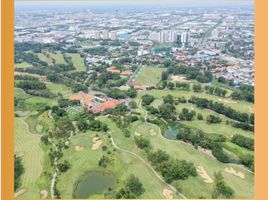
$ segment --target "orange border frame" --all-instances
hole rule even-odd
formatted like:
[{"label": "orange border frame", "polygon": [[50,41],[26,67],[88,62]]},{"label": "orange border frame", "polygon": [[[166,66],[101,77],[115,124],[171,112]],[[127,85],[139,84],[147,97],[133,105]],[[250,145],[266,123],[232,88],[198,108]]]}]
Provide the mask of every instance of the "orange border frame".
[{"label": "orange border frame", "polygon": [[2,123],[1,132],[2,136],[1,140],[2,142],[1,146],[2,150],[2,188],[2,200],[9,200],[14,199],[14,169],[13,171],[14,163],[13,159],[14,151],[14,112],[14,92],[13,88],[14,82],[13,74],[14,52],[14,27],[13,23],[14,19],[14,14],[13,10],[14,4],[14,0],[1,0],[2,7],[1,14],[1,25],[2,23],[1,32],[2,30],[1,39],[2,45],[1,49],[2,57],[1,55],[2,60],[1,64],[2,70],[1,84],[2,86],[1,90],[2,94],[1,109],[2,107]]},{"label": "orange border frame", "polygon": [[[255,92],[256,101],[255,102],[256,123],[255,136],[255,143],[256,147],[255,154],[255,200],[261,200],[268,199],[267,185],[268,175],[267,171],[268,167],[267,154],[266,155],[268,136],[266,122],[268,110],[267,107],[267,90],[266,86],[268,78],[268,68],[266,64],[268,41],[267,37],[268,33],[267,24],[268,14],[267,10],[268,6],[268,1],[264,0],[256,0],[255,3],[255,75],[255,83],[256,87]],[[13,169],[14,165],[13,157],[14,149],[14,106],[14,94],[13,87],[14,83],[13,72],[14,48],[14,0],[2,0],[1,4],[2,32],[1,38],[2,46],[2,60],[1,64],[2,68],[2,75],[1,79],[2,83],[2,100],[1,104],[2,112],[2,125],[1,129],[2,137],[2,186],[1,184],[2,190],[1,199],[6,200],[14,199],[13,183],[14,171]]]}]

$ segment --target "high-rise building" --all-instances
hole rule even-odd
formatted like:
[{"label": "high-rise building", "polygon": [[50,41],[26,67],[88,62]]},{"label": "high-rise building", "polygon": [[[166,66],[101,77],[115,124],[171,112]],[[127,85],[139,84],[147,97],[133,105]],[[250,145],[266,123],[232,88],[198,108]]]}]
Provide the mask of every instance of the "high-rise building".
[{"label": "high-rise building", "polygon": [[189,41],[189,32],[188,31],[186,32],[182,32],[181,37],[181,41],[183,45],[184,46],[188,45]]},{"label": "high-rise building", "polygon": [[169,42],[176,43],[177,41],[177,36],[179,34],[175,31],[170,31],[169,34]]},{"label": "high-rise building", "polygon": [[160,34],[160,43],[164,43],[168,42],[168,32],[166,31],[161,31]]},{"label": "high-rise building", "polygon": [[110,39],[112,40],[116,40],[117,38],[117,32],[113,31],[111,32],[110,33]]},{"label": "high-rise building", "polygon": [[102,32],[102,39],[109,39],[109,31],[105,30],[103,31]]}]

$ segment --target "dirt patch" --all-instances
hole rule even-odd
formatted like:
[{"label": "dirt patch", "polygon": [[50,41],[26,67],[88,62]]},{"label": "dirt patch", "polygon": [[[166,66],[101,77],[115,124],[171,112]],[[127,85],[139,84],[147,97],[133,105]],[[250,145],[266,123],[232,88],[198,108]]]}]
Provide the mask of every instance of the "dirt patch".
[{"label": "dirt patch", "polygon": [[186,79],[186,78],[182,76],[176,75],[172,75],[171,78],[173,82],[181,82],[188,83],[191,81],[187,80]]},{"label": "dirt patch", "polygon": [[173,193],[174,192],[168,189],[164,189],[162,195],[163,193],[163,196],[167,199],[173,199],[173,194],[172,196]]},{"label": "dirt patch", "polygon": [[23,157],[24,155],[24,153],[22,152],[15,152],[16,157]]},{"label": "dirt patch", "polygon": [[231,167],[223,169],[228,173],[232,174],[241,178],[242,179],[246,178],[245,177],[244,173],[240,172],[242,171],[237,171]]},{"label": "dirt patch", "polygon": [[22,117],[26,116],[30,113],[32,112],[30,111],[16,111],[15,114],[16,114],[20,117]]},{"label": "dirt patch", "polygon": [[42,190],[41,192],[40,190],[40,194],[42,199],[46,199],[48,196],[48,191],[46,190]]},{"label": "dirt patch", "polygon": [[213,183],[213,180],[211,178],[208,174],[206,170],[205,170],[203,166],[197,166],[196,171],[197,169],[198,174],[202,177],[205,183]]},{"label": "dirt patch", "polygon": [[44,76],[36,74],[24,72],[14,72],[14,75],[27,75],[32,76],[39,79],[40,80],[45,81],[46,80],[46,76]]},{"label": "dirt patch", "polygon": [[141,136],[142,134],[138,132],[135,132],[135,136]]},{"label": "dirt patch", "polygon": [[150,131],[149,129],[150,135],[155,136],[153,135],[157,135],[157,134],[154,129],[150,129]]},{"label": "dirt patch", "polygon": [[102,143],[102,140],[98,137],[94,137],[92,140],[93,144],[91,150],[98,150]]},{"label": "dirt patch", "polygon": [[15,196],[13,197],[17,198],[18,197],[27,191],[24,187],[23,189],[21,189],[13,195]]},{"label": "dirt patch", "polygon": [[231,100],[223,99],[217,99],[220,101],[226,103],[230,103],[234,104],[238,102],[236,102]]},{"label": "dirt patch", "polygon": [[75,151],[79,152],[83,150],[83,147],[79,146],[75,146]]},{"label": "dirt patch", "polygon": [[214,158],[215,158],[214,155],[213,155],[211,150],[203,148],[198,146],[198,150]]},{"label": "dirt patch", "polygon": [[253,108],[249,106],[248,109],[248,110],[250,113],[254,113],[254,108]]}]

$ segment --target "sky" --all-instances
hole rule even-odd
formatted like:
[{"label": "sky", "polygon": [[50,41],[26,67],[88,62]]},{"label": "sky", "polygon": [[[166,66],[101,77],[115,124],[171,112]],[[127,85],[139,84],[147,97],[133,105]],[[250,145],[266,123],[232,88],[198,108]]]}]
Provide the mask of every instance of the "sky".
[{"label": "sky", "polygon": [[138,7],[140,6],[151,7],[163,6],[168,7],[176,6],[177,7],[196,7],[194,6],[203,7],[210,7],[235,6],[254,5],[254,0],[101,0],[73,1],[69,0],[59,1],[52,0],[48,1],[31,0],[26,1],[22,0],[15,0],[15,5],[16,9],[25,8],[25,9],[30,8],[55,8],[60,6],[77,8],[82,6],[95,7],[101,6],[110,7],[116,7],[120,8],[133,6]]}]

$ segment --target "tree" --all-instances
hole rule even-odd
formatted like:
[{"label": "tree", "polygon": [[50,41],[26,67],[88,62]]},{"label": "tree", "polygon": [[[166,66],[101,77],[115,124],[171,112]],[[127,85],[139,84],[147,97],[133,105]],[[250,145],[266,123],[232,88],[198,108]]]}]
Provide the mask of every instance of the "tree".
[{"label": "tree", "polygon": [[14,191],[15,191],[20,187],[21,183],[21,177],[24,172],[24,169],[21,158],[14,155]]},{"label": "tree", "polygon": [[164,103],[166,103],[173,104],[174,102],[173,96],[169,94],[167,95],[163,98]]},{"label": "tree", "polygon": [[147,94],[145,95],[143,95],[142,98],[142,104],[145,105],[150,105],[154,100],[155,99],[154,96]]},{"label": "tree", "polygon": [[138,138],[137,135],[134,139],[135,142],[137,146],[141,149],[149,149],[151,148],[151,144],[149,140],[145,138],[139,136]]},{"label": "tree", "polygon": [[104,168],[106,168],[111,161],[112,160],[108,157],[104,155],[103,155],[100,160],[99,159],[98,165]]},{"label": "tree", "polygon": [[129,105],[131,109],[133,109],[137,108],[137,103],[136,102],[132,100],[132,101],[129,102]]},{"label": "tree", "polygon": [[122,188],[118,191],[116,192],[115,196],[118,200],[120,198],[129,199],[133,199],[141,196],[145,191],[145,190],[142,183],[141,183],[139,179],[132,174],[126,179],[125,183],[124,188]]},{"label": "tree", "polygon": [[254,140],[250,138],[242,136],[243,135],[236,134],[232,137],[231,141],[236,144],[242,147],[244,147],[251,150],[254,150]]},{"label": "tree", "polygon": [[201,92],[202,90],[202,86],[199,84],[194,84],[193,87],[193,91],[196,92]]},{"label": "tree", "polygon": [[58,168],[60,172],[65,172],[71,167],[70,163],[66,160],[62,161],[64,162],[58,164]]},{"label": "tree", "polygon": [[217,116],[213,115],[208,115],[206,119],[207,123],[211,124],[212,123],[220,123],[221,122],[221,118]]},{"label": "tree", "polygon": [[173,82],[168,82],[167,87],[168,89],[173,90],[175,85]]},{"label": "tree", "polygon": [[203,117],[201,113],[198,113],[197,118],[199,120],[203,120]]},{"label": "tree", "polygon": [[186,108],[183,108],[181,113],[179,114],[179,118],[183,120],[191,121],[196,114],[195,111],[188,112],[190,111]]},{"label": "tree", "polygon": [[127,96],[132,97],[130,98],[135,98],[137,96],[137,92],[133,87],[131,88],[127,91]]},{"label": "tree", "polygon": [[214,178],[215,182],[214,189],[212,194],[212,198],[225,198],[229,199],[234,197],[234,193],[233,189],[224,182],[224,179],[221,173],[219,172],[214,174]]},{"label": "tree", "polygon": [[165,119],[169,119],[174,120],[176,119],[175,115],[176,117],[176,110],[174,106],[174,105],[167,103],[165,103],[159,106],[159,112],[161,116]]}]

